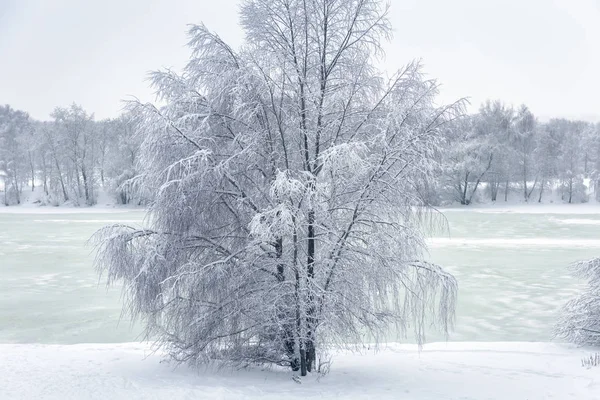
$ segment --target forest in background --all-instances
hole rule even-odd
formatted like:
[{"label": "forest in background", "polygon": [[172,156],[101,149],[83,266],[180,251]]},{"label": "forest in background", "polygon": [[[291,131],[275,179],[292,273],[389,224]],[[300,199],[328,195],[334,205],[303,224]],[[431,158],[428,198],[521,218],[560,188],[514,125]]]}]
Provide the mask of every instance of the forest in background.
[{"label": "forest in background", "polygon": [[26,112],[14,109],[9,106],[0,106],[0,187],[3,191],[1,202],[5,205],[17,205],[22,203],[28,192],[37,192],[36,201],[44,205],[59,205],[66,204],[81,206],[96,204],[101,192],[109,193],[117,204],[140,203],[141,199],[134,196],[128,185],[130,181],[136,174],[135,165],[140,142],[133,134],[126,113],[114,119],[96,121],[93,116],[77,104],[65,108],[57,107],[51,115],[52,120],[43,122],[32,119]]},{"label": "forest in background", "polygon": [[[466,115],[448,124],[440,138],[444,150],[438,154],[437,179],[423,182],[419,190],[424,199],[433,205],[463,204],[514,201],[532,202],[561,201],[567,203],[579,203],[591,200],[590,195],[596,200],[600,200],[600,123],[563,119],[552,119],[541,123],[525,104],[515,108],[497,100],[484,103],[477,113]],[[143,138],[134,135],[132,115],[127,112],[114,119],[95,120],[94,115],[75,103],[68,107],[57,107],[50,116],[50,121],[38,121],[30,117],[27,112],[13,109],[8,105],[0,106],[0,202],[7,206],[21,204],[29,192],[37,192],[36,201],[43,205],[69,205],[82,206],[96,204],[100,192],[109,194],[117,204],[141,204],[150,199],[150,194],[136,193],[133,189],[135,185],[137,155]]]},{"label": "forest in background", "polygon": [[[485,202],[516,200],[527,202],[559,201],[570,203],[588,202],[590,192],[598,201],[600,192],[598,185],[600,178],[600,124],[556,118],[542,124],[524,104],[516,109],[497,101],[488,101],[480,107],[479,112],[456,121],[447,126],[444,139],[446,143],[445,150],[440,156],[440,177],[426,195],[434,205],[455,202],[465,205],[478,201]],[[588,185],[583,184],[588,179]]]}]

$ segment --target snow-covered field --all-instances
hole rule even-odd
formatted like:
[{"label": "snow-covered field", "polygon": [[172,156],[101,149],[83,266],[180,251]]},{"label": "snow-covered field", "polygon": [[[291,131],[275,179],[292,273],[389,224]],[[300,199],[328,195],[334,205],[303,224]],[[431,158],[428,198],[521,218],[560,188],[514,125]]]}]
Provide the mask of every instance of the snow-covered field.
[{"label": "snow-covered field", "polygon": [[362,354],[338,354],[334,357],[331,372],[324,377],[308,376],[296,384],[288,371],[236,370],[229,369],[193,371],[185,367],[174,368],[169,363],[160,363],[161,355],[150,353],[149,346],[142,344],[24,345],[0,345],[0,399],[112,399],[173,399],[248,399],[284,399],[288,400],[312,398],[327,399],[401,399],[424,400],[461,399],[483,400],[488,399],[519,400],[555,399],[560,400],[585,400],[600,399],[600,367],[589,369],[582,367],[580,359],[589,351],[554,344],[536,343],[451,343],[427,345],[421,353],[412,345],[392,345],[377,354],[367,350]]}]

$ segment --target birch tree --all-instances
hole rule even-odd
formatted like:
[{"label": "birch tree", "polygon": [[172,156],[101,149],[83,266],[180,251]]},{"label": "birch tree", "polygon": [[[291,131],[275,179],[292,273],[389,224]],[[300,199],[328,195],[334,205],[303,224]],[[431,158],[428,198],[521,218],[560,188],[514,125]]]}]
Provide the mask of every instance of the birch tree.
[{"label": "birch tree", "polygon": [[317,369],[318,358],[332,346],[380,341],[392,330],[413,329],[419,344],[425,340],[425,327],[434,321],[446,334],[451,329],[457,285],[455,279],[441,268],[420,260],[425,247],[419,230],[424,204],[415,187],[430,176],[443,125],[462,112],[461,102],[444,107],[434,106],[438,88],[436,81],[425,79],[417,62],[386,78],[374,66],[391,31],[385,7],[378,0],[245,0],[241,8],[241,23],[247,38],[240,50],[235,50],[201,24],[189,30],[192,57],[181,75],[169,70],[152,73],[152,82],[163,107],[135,102],[130,107],[136,118],[136,133],[143,138],[138,166],[140,171],[139,186],[157,194],[149,209],[147,229],[113,225],[98,232],[94,238],[99,245],[98,268],[112,282],[125,281],[125,310],[145,321],[146,333],[168,349],[174,360],[195,364],[215,360],[237,364],[254,363],[283,365],[304,375]]}]

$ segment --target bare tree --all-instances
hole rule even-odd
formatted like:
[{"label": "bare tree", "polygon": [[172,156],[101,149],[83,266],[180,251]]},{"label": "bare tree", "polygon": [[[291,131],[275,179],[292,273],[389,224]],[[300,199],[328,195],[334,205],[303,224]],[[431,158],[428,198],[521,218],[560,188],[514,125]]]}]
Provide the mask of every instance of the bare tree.
[{"label": "bare tree", "polygon": [[248,40],[242,50],[235,51],[202,25],[190,28],[192,57],[182,76],[170,71],[154,73],[151,78],[164,107],[134,103],[138,134],[143,137],[140,162],[141,186],[158,193],[149,210],[150,228],[139,230],[123,226],[108,227],[96,235],[99,247],[98,268],[108,273],[108,282],[126,281],[126,310],[146,320],[147,335],[155,335],[170,351],[174,359],[193,363],[216,359],[237,363],[271,363],[288,366],[304,375],[315,367],[317,354],[335,344],[360,343],[368,338],[379,338],[393,326],[413,328],[420,344],[430,314],[446,333],[452,324],[457,282],[439,267],[419,260],[424,246],[418,228],[424,205],[415,188],[419,181],[429,179],[443,124],[461,114],[461,102],[440,108],[433,105],[438,84],[422,77],[419,64],[412,64],[385,80],[376,70],[373,56],[382,54],[381,41],[391,35],[386,10],[377,0],[249,0],[242,3],[241,20]]},{"label": "bare tree", "polygon": [[[537,122],[534,116],[525,105],[522,105],[518,111],[514,123],[514,134],[512,138],[512,144],[515,150],[517,156],[517,160],[521,171],[521,177],[523,184],[523,199],[527,202],[536,186],[538,178],[533,161],[533,156],[536,145],[536,128]],[[533,175],[535,178],[531,188],[528,188],[528,182]]]},{"label": "bare tree", "polygon": [[86,205],[91,205],[95,203],[95,199],[93,191],[94,146],[95,142],[93,132],[93,115],[88,115],[79,105],[73,104],[68,108],[63,108],[57,107],[51,115],[55,120],[55,126],[64,140],[67,156],[70,160],[70,167],[67,171],[67,176],[75,180],[77,197],[84,197]]},{"label": "bare tree", "polygon": [[3,172],[4,190],[4,201],[6,206],[12,203],[21,204],[21,199],[22,187],[25,175],[24,171],[27,167],[25,163],[26,153],[23,139],[30,131],[30,126],[31,122],[28,114],[22,111],[15,110],[8,106],[0,106],[0,168]]}]

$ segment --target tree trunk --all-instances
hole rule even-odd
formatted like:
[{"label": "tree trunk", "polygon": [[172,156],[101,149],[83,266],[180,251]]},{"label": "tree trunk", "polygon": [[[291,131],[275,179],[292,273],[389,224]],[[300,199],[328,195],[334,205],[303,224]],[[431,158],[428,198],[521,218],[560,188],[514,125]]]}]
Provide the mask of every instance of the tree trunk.
[{"label": "tree trunk", "polygon": [[493,153],[491,153],[489,158],[487,167],[486,168],[477,179],[475,186],[472,192],[468,201],[468,204],[470,204],[475,193],[484,175],[488,172],[491,167],[491,166],[493,159]]},{"label": "tree trunk", "polygon": [[33,159],[31,153],[32,152],[28,152],[29,156],[30,167],[31,173],[31,191],[33,192],[35,189],[35,171]]},{"label": "tree trunk", "polygon": [[315,367],[316,361],[316,350],[314,345],[314,341],[311,337],[311,339],[307,341],[307,370],[308,372],[312,372],[314,365]]},{"label": "tree trunk", "polygon": [[545,179],[542,179],[540,189],[540,193],[538,201],[538,203],[541,203],[543,193],[544,189],[544,185]]},{"label": "tree trunk", "polygon": [[528,203],[528,200],[533,192],[537,184],[538,178],[536,177],[530,191],[527,193],[526,194],[526,200]]},{"label": "tree trunk", "polygon": [[307,335],[305,347],[306,353],[306,368],[308,372],[312,372],[312,367],[315,355],[314,341],[316,314],[315,302],[313,288],[316,243],[315,234],[315,212],[311,209],[308,213],[308,232],[307,255],[307,274],[308,280],[307,284],[308,294],[308,302],[309,304],[307,312]]},{"label": "tree trunk", "polygon": [[87,174],[84,166],[82,165],[81,169],[83,181],[85,196],[87,206],[88,205],[92,205],[90,200],[90,196],[88,183]]},{"label": "tree trunk", "polygon": [[42,176],[44,193],[45,193],[47,197],[48,193],[47,176],[47,167],[45,159],[45,156],[42,151],[41,162],[42,160],[42,166],[41,164],[42,170]]},{"label": "tree trunk", "polygon": [[7,179],[6,174],[3,179],[4,193],[4,202],[5,206],[9,206],[7,194],[8,190],[7,183]]},{"label": "tree trunk", "polygon": [[[295,350],[293,328],[288,322],[285,322],[283,329],[283,336],[282,340],[284,344],[285,351],[290,360],[290,366],[293,371],[298,371],[300,368],[299,362],[295,355]],[[279,283],[283,283],[285,280],[285,264],[280,261],[277,265],[277,272],[276,277]],[[283,240],[280,236],[275,242],[276,258],[281,260],[283,255]],[[280,311],[279,318],[284,321],[290,321],[285,308]],[[122,201],[126,204],[127,199],[125,194],[121,192]]]},{"label": "tree trunk", "polygon": [[524,169],[523,181],[524,185],[524,199],[527,203],[529,197],[528,193],[527,182],[527,176],[526,169]]},{"label": "tree trunk", "polygon": [[494,180],[490,184],[490,189],[491,199],[494,203],[497,199],[497,195],[499,188],[499,182],[498,182]]},{"label": "tree trunk", "polygon": [[103,189],[105,186],[105,178],[104,174],[105,164],[105,156],[106,150],[105,145],[102,145],[103,149],[101,155],[101,162],[100,169],[101,183]]},{"label": "tree trunk", "polygon": [[300,358],[300,366],[301,376],[306,376],[307,374],[307,361],[305,345],[304,346],[304,341],[301,341]]},{"label": "tree trunk", "polygon": [[78,196],[80,199],[82,195],[81,186],[81,180],[79,172],[79,168],[78,167],[76,163],[74,167],[76,180],[77,186],[77,190]]},{"label": "tree trunk", "polygon": [[305,339],[303,333],[303,327],[305,323],[301,310],[302,295],[300,290],[301,278],[298,272],[296,272],[296,282],[295,286],[296,304],[296,331],[295,344],[294,346],[296,355],[295,357],[298,361],[300,365],[300,370],[301,376],[306,376],[307,374],[306,356]]},{"label": "tree trunk", "polygon": [[18,183],[18,179],[16,169],[13,175],[14,179],[14,183],[15,193],[17,204],[20,204],[21,202],[20,195],[20,191]]},{"label": "tree trunk", "polygon": [[45,195],[48,196],[49,194],[47,176],[47,171],[45,161],[43,161],[43,187]]},{"label": "tree trunk", "polygon": [[466,205],[468,205],[467,199],[466,196],[467,196],[468,182],[469,172],[466,172],[465,176],[464,187],[462,194],[461,204]]},{"label": "tree trunk", "polygon": [[66,190],[64,181],[60,168],[58,161],[55,156],[55,165],[56,165],[59,178],[61,185],[62,190],[65,202],[69,200],[69,198]]},{"label": "tree trunk", "polygon": [[570,178],[569,181],[569,198],[568,203],[571,204],[572,202],[572,192],[573,182],[573,178]]},{"label": "tree trunk", "polygon": [[509,185],[509,181],[507,180],[506,180],[505,184],[505,188],[504,199],[506,203],[507,201]]}]

